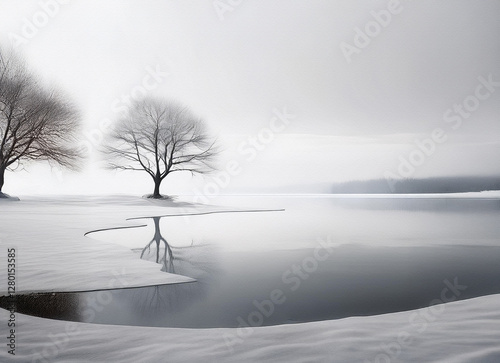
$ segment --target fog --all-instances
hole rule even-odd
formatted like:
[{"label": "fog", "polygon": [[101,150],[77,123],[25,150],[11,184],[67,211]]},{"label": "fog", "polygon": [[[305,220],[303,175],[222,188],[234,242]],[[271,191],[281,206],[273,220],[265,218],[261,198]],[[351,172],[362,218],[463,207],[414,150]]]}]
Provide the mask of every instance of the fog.
[{"label": "fog", "polygon": [[[492,0],[473,2],[461,0],[434,1],[263,1],[242,2],[221,10],[217,2],[177,1],[73,1],[69,3],[0,0],[0,42],[5,47],[13,46],[25,56],[29,64],[47,82],[65,90],[81,108],[84,122],[79,142],[87,147],[89,158],[85,178],[60,171],[50,178],[47,167],[29,167],[30,173],[9,174],[7,192],[34,194],[63,192],[70,193],[149,193],[147,177],[101,173],[97,149],[104,133],[103,120],[115,121],[130,99],[142,94],[146,85],[148,94],[173,97],[188,105],[205,120],[225,151],[220,160],[222,169],[226,160],[241,159],[243,171],[230,185],[244,191],[258,191],[265,185],[285,186],[291,181],[298,184],[381,178],[388,171],[396,174],[401,157],[405,158],[438,128],[444,131],[448,139],[423,161],[412,177],[498,174],[500,150],[498,143],[500,101],[497,89],[500,78],[500,47],[498,43],[500,4]],[[211,180],[194,180],[181,176],[172,178],[167,188],[172,192],[192,193]],[[271,137],[265,133],[276,110],[286,110],[293,118],[288,126]],[[248,165],[240,147],[249,137],[258,139],[258,157]]]}]

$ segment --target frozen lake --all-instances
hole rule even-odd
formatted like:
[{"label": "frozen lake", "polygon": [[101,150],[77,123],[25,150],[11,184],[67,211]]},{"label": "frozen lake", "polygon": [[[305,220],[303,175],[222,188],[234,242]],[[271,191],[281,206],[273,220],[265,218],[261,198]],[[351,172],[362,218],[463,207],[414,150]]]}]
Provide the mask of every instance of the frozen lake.
[{"label": "frozen lake", "polygon": [[195,328],[220,327],[236,327],[242,325],[272,325],[387,313],[421,308],[440,298],[444,288],[459,284],[459,293],[452,298],[464,299],[500,292],[500,272],[497,264],[500,259],[500,201],[496,199],[446,199],[298,197],[227,197],[216,200],[217,204],[252,209],[268,208],[275,211],[178,216],[154,216],[132,215],[130,223],[147,226],[90,233],[89,238],[120,244],[130,248],[138,257],[158,264],[158,269],[195,278],[193,283],[96,292],[40,295],[19,298],[18,310],[29,314],[96,323]]}]

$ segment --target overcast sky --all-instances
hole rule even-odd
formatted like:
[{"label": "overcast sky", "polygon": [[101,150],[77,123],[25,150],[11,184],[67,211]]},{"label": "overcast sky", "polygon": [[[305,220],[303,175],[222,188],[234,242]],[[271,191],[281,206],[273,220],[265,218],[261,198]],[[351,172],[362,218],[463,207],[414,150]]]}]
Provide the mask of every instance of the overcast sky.
[{"label": "overcast sky", "polygon": [[[97,137],[102,119],[116,120],[128,97],[141,95],[140,85],[147,85],[149,94],[172,97],[188,105],[205,120],[226,151],[220,158],[221,169],[228,160],[236,160],[242,167],[241,173],[232,179],[231,186],[302,184],[366,178],[380,178],[389,172],[400,177],[401,158],[408,158],[417,147],[414,141],[429,138],[437,128],[444,130],[441,144],[416,167],[412,176],[500,174],[500,41],[500,2],[493,0],[474,1],[452,0],[387,1],[273,0],[231,1],[81,0],[60,4],[54,0],[30,1],[0,0],[0,42],[4,47],[15,46],[45,80],[66,91],[82,110],[83,122],[82,144]],[[85,187],[74,181],[79,178],[65,172],[47,183],[33,181],[31,174],[8,175],[5,191],[49,192],[64,179],[66,192],[93,191],[112,183],[112,175],[97,172],[96,153],[92,151]],[[290,114],[290,124],[261,150],[256,147],[255,160],[247,139],[267,128],[277,111]],[[117,192],[134,192],[134,187],[122,186]],[[190,180],[183,176],[170,183],[174,190],[176,182]],[[196,180],[199,188],[212,179]],[[148,179],[140,176],[137,181],[147,186]],[[32,173],[45,173],[39,166]],[[15,187],[7,184],[18,180]],[[128,178],[124,173],[118,179]]]}]

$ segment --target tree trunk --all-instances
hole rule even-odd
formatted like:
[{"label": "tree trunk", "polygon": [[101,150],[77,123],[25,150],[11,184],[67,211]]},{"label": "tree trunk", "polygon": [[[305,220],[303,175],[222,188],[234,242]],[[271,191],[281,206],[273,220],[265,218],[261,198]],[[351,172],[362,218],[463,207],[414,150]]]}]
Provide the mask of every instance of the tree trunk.
[{"label": "tree trunk", "polygon": [[0,168],[0,192],[1,194],[4,183],[5,168],[1,167]]},{"label": "tree trunk", "polygon": [[155,179],[154,181],[155,185],[153,194],[153,198],[159,198],[161,197],[160,190],[161,179]]}]

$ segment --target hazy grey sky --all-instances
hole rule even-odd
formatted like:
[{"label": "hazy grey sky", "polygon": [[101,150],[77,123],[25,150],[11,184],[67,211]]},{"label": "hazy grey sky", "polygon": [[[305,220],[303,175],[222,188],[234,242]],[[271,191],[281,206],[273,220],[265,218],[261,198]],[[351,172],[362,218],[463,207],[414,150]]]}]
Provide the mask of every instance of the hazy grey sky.
[{"label": "hazy grey sky", "polygon": [[[190,105],[208,124],[228,150],[221,160],[237,159],[243,164],[249,160],[237,148],[242,142],[269,125],[274,109],[286,110],[296,118],[247,166],[239,178],[242,184],[251,184],[256,180],[290,180],[298,160],[310,160],[305,175],[297,176],[297,182],[338,180],[379,177],[388,170],[397,174],[400,157],[407,157],[415,147],[414,140],[428,138],[437,127],[444,130],[448,139],[416,169],[415,176],[487,173],[499,173],[500,95],[500,57],[500,1],[427,0],[411,1],[296,0],[208,1],[111,0],[41,1],[0,0],[0,42],[5,46],[16,43],[31,65],[49,81],[68,91],[81,108],[84,116],[84,131],[95,136],[102,119],[116,119],[128,96],[147,79],[151,94],[170,96]],[[346,49],[352,50],[346,58]]]}]

